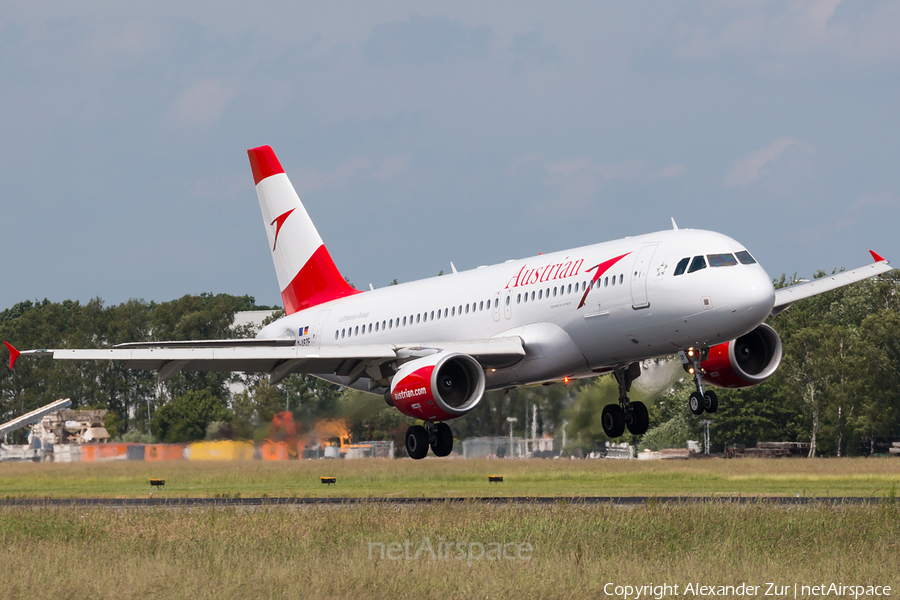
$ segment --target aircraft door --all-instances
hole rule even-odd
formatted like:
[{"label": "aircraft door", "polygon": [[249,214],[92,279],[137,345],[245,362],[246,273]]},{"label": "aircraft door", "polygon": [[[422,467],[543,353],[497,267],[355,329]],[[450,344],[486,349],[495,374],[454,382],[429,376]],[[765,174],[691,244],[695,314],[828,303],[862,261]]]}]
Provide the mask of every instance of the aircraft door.
[{"label": "aircraft door", "polygon": [[647,292],[647,284],[651,259],[657,247],[657,244],[642,246],[635,260],[632,272],[631,290],[633,306],[635,310],[649,307],[650,303]]},{"label": "aircraft door", "polygon": [[494,321],[500,321],[500,312],[499,303],[500,305],[501,292],[497,292],[493,301],[493,315]]},{"label": "aircraft door", "polygon": [[502,301],[504,304],[505,319],[511,319],[511,297],[512,291],[507,289],[504,294],[504,297]]},{"label": "aircraft door", "polygon": [[312,328],[311,345],[315,347],[321,347],[322,337],[322,329],[327,318],[330,312],[330,308],[325,310],[322,310],[318,313],[314,327]]}]

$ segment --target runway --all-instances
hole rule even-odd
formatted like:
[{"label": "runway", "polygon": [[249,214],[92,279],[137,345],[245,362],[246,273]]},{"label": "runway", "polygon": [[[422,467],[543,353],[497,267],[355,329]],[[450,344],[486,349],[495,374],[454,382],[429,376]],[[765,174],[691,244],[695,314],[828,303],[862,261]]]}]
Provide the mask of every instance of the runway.
[{"label": "runway", "polygon": [[673,505],[713,503],[740,505],[776,505],[791,506],[814,505],[877,505],[891,500],[872,497],[793,497],[771,496],[637,496],[545,497],[510,497],[327,497],[283,498],[132,498],[0,499],[0,507],[94,507],[127,508],[157,507],[168,508],[211,507],[276,507],[299,506],[348,506],[378,504],[403,506],[453,504],[536,505],[609,505],[625,507],[634,507],[660,504]]}]

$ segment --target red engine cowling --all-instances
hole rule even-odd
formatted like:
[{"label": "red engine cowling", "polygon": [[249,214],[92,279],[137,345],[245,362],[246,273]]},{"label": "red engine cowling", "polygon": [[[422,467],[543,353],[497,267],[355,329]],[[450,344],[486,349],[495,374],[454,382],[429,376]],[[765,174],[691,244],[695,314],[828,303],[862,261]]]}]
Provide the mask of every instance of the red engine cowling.
[{"label": "red engine cowling", "polygon": [[412,417],[429,421],[441,421],[460,417],[472,410],[480,401],[485,389],[485,373],[480,364],[472,357],[461,353],[441,352],[405,363],[394,376],[386,400],[404,414]]},{"label": "red engine cowling", "polygon": [[703,377],[704,383],[726,388],[737,388],[754,386],[766,381],[774,374],[781,362],[783,351],[780,338],[773,328],[765,324],[761,324],[754,330],[736,339],[710,348],[708,358],[700,363],[705,373]]}]

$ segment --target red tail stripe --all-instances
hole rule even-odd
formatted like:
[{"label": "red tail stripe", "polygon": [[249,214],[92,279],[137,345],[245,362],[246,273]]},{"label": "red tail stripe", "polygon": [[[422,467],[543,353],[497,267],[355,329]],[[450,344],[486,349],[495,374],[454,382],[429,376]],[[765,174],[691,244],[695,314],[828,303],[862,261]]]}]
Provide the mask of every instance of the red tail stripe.
[{"label": "red tail stripe", "polygon": [[285,172],[274,152],[270,146],[262,146],[248,150],[248,154],[253,174],[255,184],[273,175]]},{"label": "red tail stripe", "polygon": [[361,293],[346,282],[339,272],[325,246],[321,245],[313,254],[287,287],[281,292],[286,315],[333,300]]}]

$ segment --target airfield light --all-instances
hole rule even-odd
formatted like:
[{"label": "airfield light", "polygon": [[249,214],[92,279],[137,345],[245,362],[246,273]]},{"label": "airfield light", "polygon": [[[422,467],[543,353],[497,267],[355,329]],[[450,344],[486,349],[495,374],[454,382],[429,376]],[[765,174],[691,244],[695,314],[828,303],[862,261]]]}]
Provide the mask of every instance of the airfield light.
[{"label": "airfield light", "polygon": [[569,379],[568,377],[564,377],[563,382],[564,384],[568,384],[569,383]]}]

